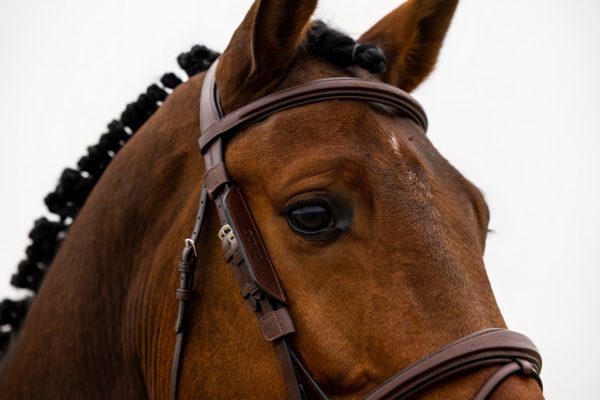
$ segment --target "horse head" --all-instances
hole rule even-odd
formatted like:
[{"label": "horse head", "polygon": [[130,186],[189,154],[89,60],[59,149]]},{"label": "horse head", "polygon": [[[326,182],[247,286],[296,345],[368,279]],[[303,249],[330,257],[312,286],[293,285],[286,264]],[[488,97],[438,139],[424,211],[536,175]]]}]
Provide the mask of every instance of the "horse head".
[{"label": "horse head", "polygon": [[[336,99],[287,109],[246,127],[227,143],[225,157],[227,172],[243,193],[284,290],[295,331],[288,342],[311,376],[332,399],[362,398],[396,372],[446,344],[483,328],[506,328],[486,275],[483,258],[490,214],[482,193],[446,160],[412,120],[372,102]],[[32,374],[45,388],[53,385],[41,371],[27,371],[25,359],[36,356],[49,368],[57,357],[63,357],[55,378],[74,395],[165,398],[168,394],[176,303],[172,292],[180,276],[175,268],[177,250],[194,221],[204,168],[196,143],[200,135],[199,98],[205,75],[200,74],[178,88],[113,161],[81,211],[60,250],[23,327],[4,376],[16,382],[21,375]],[[409,0],[373,26],[356,43],[319,23],[310,22],[317,0],[288,2],[265,0],[255,1],[221,57],[214,76],[224,115],[268,94],[317,79],[344,76],[384,82],[409,92],[418,86],[433,69],[458,1]],[[197,244],[198,260],[179,387],[180,398],[285,398],[287,393],[275,351],[260,332],[223,257],[217,232],[222,227],[214,207],[208,204],[208,216]],[[419,398],[467,398],[496,370],[487,366],[432,385]],[[535,382],[514,375],[494,393],[494,399],[543,397]],[[12,393],[34,393],[21,386]],[[53,310],[66,310],[50,319]],[[73,383],[66,378],[67,372],[74,374]]]}]

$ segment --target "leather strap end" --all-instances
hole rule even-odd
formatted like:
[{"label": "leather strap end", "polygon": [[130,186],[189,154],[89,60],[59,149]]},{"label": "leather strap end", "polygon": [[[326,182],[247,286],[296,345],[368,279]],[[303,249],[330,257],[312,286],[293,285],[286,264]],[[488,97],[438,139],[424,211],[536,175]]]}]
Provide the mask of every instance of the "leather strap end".
[{"label": "leather strap end", "polygon": [[185,263],[193,263],[195,262],[197,257],[196,258],[195,248],[191,246],[186,246],[182,251],[180,262]]},{"label": "leather strap end", "polygon": [[187,305],[184,301],[179,301],[177,316],[175,326],[175,333],[179,334],[179,333],[183,332],[185,323],[187,309]]},{"label": "leather strap end", "polygon": [[289,313],[286,308],[281,308],[269,313],[260,318],[260,328],[266,340],[272,342],[296,331]]}]

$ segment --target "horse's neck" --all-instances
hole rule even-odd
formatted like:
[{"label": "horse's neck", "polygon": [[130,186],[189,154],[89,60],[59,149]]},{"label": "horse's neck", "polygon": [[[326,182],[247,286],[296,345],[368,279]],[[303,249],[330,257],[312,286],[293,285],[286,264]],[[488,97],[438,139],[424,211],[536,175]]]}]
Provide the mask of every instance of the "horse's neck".
[{"label": "horse's neck", "polygon": [[[202,159],[197,149],[199,123],[197,115],[201,76],[178,88],[156,114],[119,153],[86,202],[55,259],[30,310],[26,320],[0,372],[0,393],[7,398],[163,398],[168,397],[170,368],[175,336],[176,301],[174,293],[178,278],[177,263],[184,241],[193,227],[203,170]],[[280,372],[273,350],[260,334],[255,318],[246,308],[232,274],[225,262],[216,234],[220,225],[213,207],[201,237],[195,292],[199,294],[193,301],[181,381],[181,392],[186,393],[190,387],[207,398],[237,397],[240,387],[260,391],[255,382],[256,375],[277,376]],[[272,397],[275,389],[266,385],[262,397]]]},{"label": "horse's neck", "polygon": [[[119,153],[88,199],[55,258],[20,332],[3,366],[0,376],[0,393],[7,398],[138,398],[146,395],[146,368],[153,368],[149,363],[164,360],[146,360],[153,352],[149,328],[150,324],[161,324],[160,318],[171,320],[164,330],[172,328],[174,307],[167,299],[171,297],[178,251],[194,220],[184,220],[183,215],[197,197],[197,188],[202,176],[201,158],[197,153],[197,120],[192,119],[197,103],[192,97],[179,102],[174,108],[167,102],[150,122]],[[185,117],[178,118],[178,113],[185,113]],[[150,288],[148,281],[157,284]]]}]

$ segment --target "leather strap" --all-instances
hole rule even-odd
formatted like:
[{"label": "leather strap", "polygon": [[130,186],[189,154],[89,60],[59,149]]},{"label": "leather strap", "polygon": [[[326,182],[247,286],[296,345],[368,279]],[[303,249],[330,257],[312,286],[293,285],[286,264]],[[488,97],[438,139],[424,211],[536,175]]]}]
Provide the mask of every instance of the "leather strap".
[{"label": "leather strap", "polygon": [[261,332],[266,340],[272,342],[296,331],[291,318],[286,308],[283,308],[267,313],[259,319]]},{"label": "leather strap", "polygon": [[315,400],[328,400],[328,398],[324,392],[308,371],[303,364],[298,358],[292,349],[290,347],[290,355],[295,368],[296,375],[299,383],[301,384],[303,393],[306,399]]},{"label": "leather strap", "polygon": [[225,184],[230,184],[233,182],[230,182],[226,171],[224,163],[218,163],[206,172],[204,176],[204,185],[207,189],[208,195],[212,198],[214,194],[222,189]]},{"label": "leather strap", "polygon": [[[403,399],[424,389],[439,380],[466,370],[494,364],[509,364],[516,360],[523,360],[533,367],[530,374],[537,376],[541,370],[541,357],[533,342],[522,334],[502,329],[487,329],[467,336],[442,348],[404,369],[378,387],[367,396],[364,400],[395,399]],[[502,379],[490,381],[494,389]],[[487,390],[487,386],[481,390]]]},{"label": "leather strap", "polygon": [[[376,102],[388,106],[408,117],[426,132],[427,119],[421,106],[407,93],[384,83],[351,78],[331,78],[314,81],[266,96],[223,116],[219,103],[215,80],[217,59],[205,75],[201,97],[200,113],[202,134],[199,142],[205,163],[206,171],[197,220],[193,235],[188,241],[178,268],[181,274],[180,286],[176,293],[179,304],[171,384],[171,399],[176,400],[184,343],[185,323],[192,294],[193,278],[197,256],[195,248],[206,209],[205,205],[208,195],[214,201],[222,227],[219,233],[225,258],[229,264],[240,287],[240,292],[249,307],[257,316],[261,331],[265,339],[273,343],[279,360],[288,398],[296,400],[306,399],[327,400],[328,398],[287,343],[287,338],[296,331],[287,308],[285,293],[250,211],[241,192],[228,176],[224,160],[224,141],[243,128],[278,112],[297,106],[334,99],[347,99]],[[482,386],[476,396],[476,400],[486,399],[507,377],[517,373],[532,376],[540,385],[541,358],[537,349],[526,336],[506,330],[493,328],[474,333],[440,349],[399,372],[368,394],[365,400],[404,399],[417,393],[442,379],[470,369],[493,365],[502,365]]]},{"label": "leather strap", "polygon": [[499,387],[502,382],[512,375],[519,374],[533,377],[538,383],[541,389],[543,385],[539,376],[539,372],[535,368],[529,361],[517,358],[515,361],[505,365],[494,373],[482,386],[474,398],[474,400],[483,400],[488,399],[495,389]]},{"label": "leather strap", "polygon": [[[230,180],[224,167],[224,149],[222,138],[217,137],[211,143],[204,155],[206,171],[217,171],[218,178],[210,182],[211,197],[215,203],[222,227],[219,233],[226,261],[230,264],[243,296],[250,308],[257,316],[261,330],[266,339],[273,343],[281,366],[282,375],[287,391],[287,399],[302,400],[302,396],[285,338],[295,330],[285,304],[286,300],[283,289],[256,225],[241,192]],[[212,125],[223,118],[220,108],[214,79],[217,63],[215,62],[207,72],[203,85],[200,114],[203,128]]]},{"label": "leather strap", "polygon": [[257,228],[251,213],[241,192],[237,186],[232,186],[223,196],[225,211],[229,224],[234,234],[240,241],[243,244],[240,249],[244,259],[248,261],[249,272],[253,281],[257,283],[259,287],[271,297],[282,303],[287,302],[283,289],[260,233]]},{"label": "leather strap", "polygon": [[[426,132],[428,123],[426,115],[421,105],[407,93],[393,86],[377,81],[371,81],[355,78],[328,78],[313,81],[268,95],[252,102],[211,123],[203,122],[203,132],[199,141],[201,152],[205,153],[211,144],[218,138],[226,138],[243,128],[249,125],[281,111],[303,105],[335,99],[344,99],[364,101],[369,101],[389,106],[412,120]],[[209,105],[201,114],[209,116]]]},{"label": "leather strap", "polygon": [[185,244],[178,267],[180,274],[180,284],[178,289],[176,289],[176,298],[178,301],[178,309],[175,327],[176,339],[172,363],[171,373],[170,400],[176,400],[178,396],[179,380],[183,357],[186,331],[186,325],[190,308],[190,302],[192,298],[195,268],[197,263],[197,254],[196,245],[200,236],[206,213],[207,197],[207,189],[203,187],[201,193],[194,229],[190,238],[185,240]]}]

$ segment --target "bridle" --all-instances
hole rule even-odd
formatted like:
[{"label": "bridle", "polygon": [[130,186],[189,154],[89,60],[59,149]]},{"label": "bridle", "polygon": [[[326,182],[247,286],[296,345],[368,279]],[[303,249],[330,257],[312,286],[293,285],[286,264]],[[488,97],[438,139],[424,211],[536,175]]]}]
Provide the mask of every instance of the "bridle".
[{"label": "bridle", "polygon": [[[184,350],[187,318],[192,298],[194,273],[197,261],[196,247],[204,221],[208,199],[214,201],[222,227],[218,233],[225,257],[239,285],[241,294],[247,305],[257,315],[260,330],[266,340],[273,344],[279,359],[289,399],[327,400],[328,398],[301,362],[288,342],[288,336],[296,331],[289,313],[285,293],[250,211],[240,190],[228,176],[225,164],[224,155],[226,141],[246,127],[281,111],[307,104],[336,99],[360,100],[382,104],[413,121],[424,133],[427,129],[427,120],[424,110],[409,94],[393,86],[381,82],[352,78],[330,78],[313,81],[268,95],[239,108],[224,116],[221,110],[215,82],[217,59],[208,71],[204,79],[200,101],[201,136],[199,142],[206,170],[193,233],[186,241],[179,264],[180,284],[176,292],[178,307],[176,326],[176,340],[172,367],[170,399],[177,400],[180,372]],[[402,370],[369,393],[363,400],[404,399],[440,380],[468,370],[493,365],[501,366],[481,387],[474,398],[478,400],[486,399],[508,376],[519,374],[533,377],[540,385],[541,357],[533,342],[522,334],[503,329],[493,328],[473,333],[440,349]]]}]

